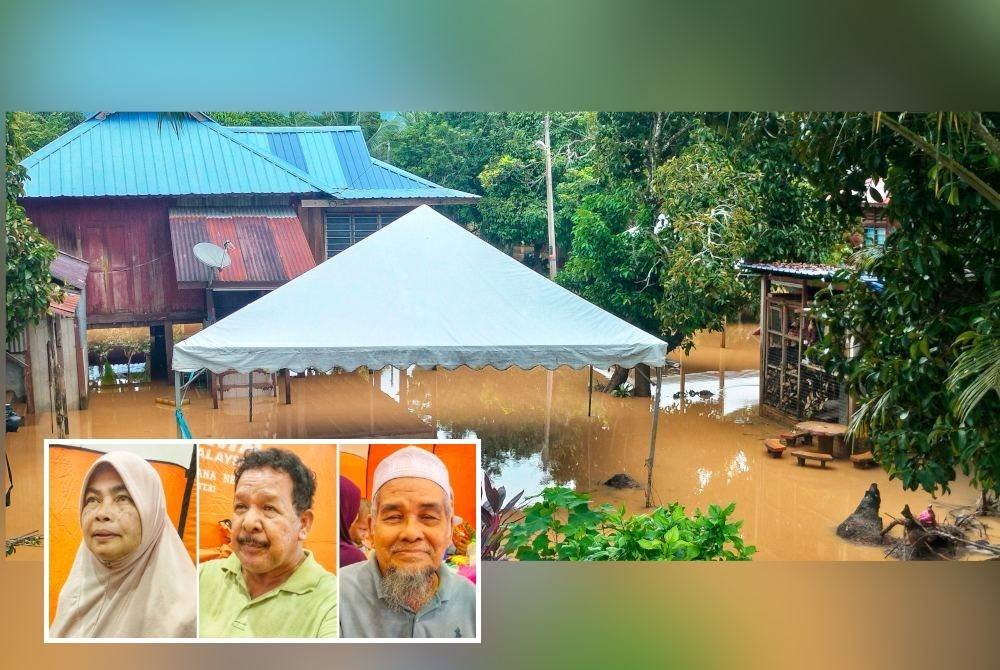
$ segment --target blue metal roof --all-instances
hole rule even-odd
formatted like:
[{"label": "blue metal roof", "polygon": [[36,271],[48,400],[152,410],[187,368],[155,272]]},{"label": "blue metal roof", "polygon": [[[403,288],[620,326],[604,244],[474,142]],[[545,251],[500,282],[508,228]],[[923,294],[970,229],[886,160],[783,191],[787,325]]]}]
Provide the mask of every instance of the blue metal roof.
[{"label": "blue metal roof", "polygon": [[27,171],[25,197],[64,197],[253,194],[324,194],[329,192],[321,183],[270,152],[247,144],[222,126],[202,116],[186,115],[170,122],[157,113],[115,112],[95,115],[31,155],[22,162]]},{"label": "blue metal roof", "polygon": [[329,193],[342,199],[411,198],[471,199],[479,196],[441,186],[371,157],[360,126],[317,126],[313,127],[230,127],[226,129],[247,143],[291,162],[300,154],[302,162],[294,164],[327,187]]}]

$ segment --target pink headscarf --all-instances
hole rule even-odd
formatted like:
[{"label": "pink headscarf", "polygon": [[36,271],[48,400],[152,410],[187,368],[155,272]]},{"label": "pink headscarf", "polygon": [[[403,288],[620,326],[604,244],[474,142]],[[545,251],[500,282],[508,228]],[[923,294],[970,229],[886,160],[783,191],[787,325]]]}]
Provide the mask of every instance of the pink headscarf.
[{"label": "pink headscarf", "polygon": [[339,538],[339,565],[342,567],[367,560],[366,556],[362,550],[355,546],[350,537],[350,528],[358,516],[360,505],[361,493],[359,488],[348,478],[341,474],[340,479],[339,499],[340,513]]},{"label": "pink headscarf", "polygon": [[142,535],[139,546],[134,552],[115,562],[105,563],[99,559],[81,542],[68,578],[60,594],[55,618],[49,633],[54,637],[196,637],[196,599],[197,585],[195,568],[177,532],[169,522],[162,483],[154,468],[142,458],[132,453],[119,451],[104,454],[88,469],[81,491],[80,508],[82,513],[87,485],[96,468],[103,463],[111,465],[119,475],[135,504],[141,521]]}]

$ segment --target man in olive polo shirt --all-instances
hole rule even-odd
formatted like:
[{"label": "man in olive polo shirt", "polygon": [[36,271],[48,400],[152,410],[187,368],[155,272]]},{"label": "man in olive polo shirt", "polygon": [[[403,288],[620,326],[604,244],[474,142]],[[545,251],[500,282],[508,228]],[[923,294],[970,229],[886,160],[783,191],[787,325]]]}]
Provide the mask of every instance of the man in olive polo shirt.
[{"label": "man in olive polo shirt", "polygon": [[234,552],[228,558],[204,562],[199,567],[199,636],[204,637],[255,637],[259,638],[336,637],[338,631],[336,577],[321,567],[303,546],[313,521],[312,503],[316,485],[315,476],[295,454],[281,449],[249,450],[236,467],[231,546]]},{"label": "man in olive polo shirt", "polygon": [[391,454],[378,465],[373,477],[373,496],[369,525],[374,551],[370,560],[345,567],[340,571],[341,607],[341,638],[476,638],[476,586],[444,565],[443,557],[452,540],[453,516],[453,495],[446,466],[436,455],[418,447],[407,447]]}]

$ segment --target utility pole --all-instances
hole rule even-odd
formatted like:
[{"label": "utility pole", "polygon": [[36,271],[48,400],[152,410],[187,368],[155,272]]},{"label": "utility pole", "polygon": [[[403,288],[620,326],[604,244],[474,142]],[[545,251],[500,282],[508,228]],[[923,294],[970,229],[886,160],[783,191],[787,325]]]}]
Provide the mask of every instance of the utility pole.
[{"label": "utility pole", "polygon": [[555,235],[553,190],[552,177],[552,155],[550,137],[550,116],[547,111],[544,117],[544,136],[543,147],[545,152],[546,164],[547,217],[548,221],[549,263],[549,273],[550,279],[554,280],[556,275],[558,263]]}]

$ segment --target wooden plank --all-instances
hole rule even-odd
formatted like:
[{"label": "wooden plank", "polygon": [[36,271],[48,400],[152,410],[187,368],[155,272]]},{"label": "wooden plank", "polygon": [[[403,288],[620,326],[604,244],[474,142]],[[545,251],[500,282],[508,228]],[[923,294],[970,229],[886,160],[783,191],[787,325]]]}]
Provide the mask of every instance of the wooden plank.
[{"label": "wooden plank", "polygon": [[803,404],[802,393],[802,382],[803,334],[805,326],[805,317],[806,295],[807,289],[804,281],[801,289],[800,310],[798,314],[798,333],[797,344],[798,350],[796,392],[796,397],[797,415],[802,416],[802,408]]},{"label": "wooden plank", "polygon": [[172,370],[172,358],[174,345],[173,330],[172,332],[173,323],[170,321],[164,321],[164,340],[166,355],[166,364],[169,377],[169,371]]},{"label": "wooden plank", "polygon": [[[87,371],[84,359],[84,352],[79,337],[74,337],[74,347],[76,356],[77,374],[77,391],[78,395],[77,400],[77,409],[82,410],[87,409],[89,404]],[[80,325],[80,320],[74,316],[73,321],[73,329],[75,335],[79,335]]]}]

